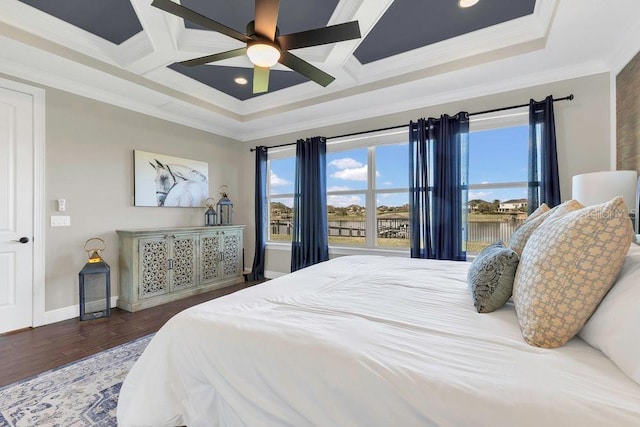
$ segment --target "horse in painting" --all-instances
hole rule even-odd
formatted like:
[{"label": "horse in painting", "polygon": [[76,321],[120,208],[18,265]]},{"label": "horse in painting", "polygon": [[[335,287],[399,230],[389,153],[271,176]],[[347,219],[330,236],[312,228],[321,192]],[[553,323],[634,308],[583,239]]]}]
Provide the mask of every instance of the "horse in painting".
[{"label": "horse in painting", "polygon": [[208,184],[207,177],[200,172],[184,165],[176,164],[164,164],[154,158],[155,163],[149,162],[152,167],[156,170],[156,179],[155,177],[157,202],[158,206],[199,207],[203,206],[203,203],[208,196]]}]

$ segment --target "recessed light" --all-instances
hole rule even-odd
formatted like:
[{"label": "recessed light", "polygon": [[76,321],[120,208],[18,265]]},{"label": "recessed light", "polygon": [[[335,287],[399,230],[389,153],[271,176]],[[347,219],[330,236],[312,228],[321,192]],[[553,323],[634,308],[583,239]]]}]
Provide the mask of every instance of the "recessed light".
[{"label": "recessed light", "polygon": [[240,85],[245,85],[249,82],[248,81],[245,77],[237,77],[234,79],[235,83],[236,83]]},{"label": "recessed light", "polygon": [[479,0],[459,0],[459,7],[464,8],[472,7],[473,6],[478,3]]}]

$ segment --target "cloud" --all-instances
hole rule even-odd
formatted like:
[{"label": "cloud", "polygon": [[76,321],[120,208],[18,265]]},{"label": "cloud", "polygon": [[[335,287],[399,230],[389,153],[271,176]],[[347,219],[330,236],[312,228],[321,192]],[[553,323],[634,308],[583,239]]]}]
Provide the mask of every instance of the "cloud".
[{"label": "cloud", "polygon": [[346,191],[351,190],[351,188],[346,186],[332,186],[327,189],[328,192],[335,191]]},{"label": "cloud", "polygon": [[328,199],[327,204],[332,205],[336,207],[345,207],[353,204],[357,205],[364,206],[364,202],[362,196],[356,195],[328,195]]},{"label": "cloud", "polygon": [[[383,184],[381,185],[389,186],[393,185],[393,182],[389,181],[385,181],[381,183]],[[377,176],[379,176],[379,174],[377,171]]]},{"label": "cloud", "polygon": [[[330,176],[337,179],[356,181],[367,181],[368,177],[368,167],[355,159],[347,157],[347,158],[336,159],[330,162],[329,165],[339,170],[333,172]],[[380,176],[380,172],[376,171],[376,176]]]},{"label": "cloud", "polygon": [[285,179],[279,177],[272,171],[270,171],[270,184],[272,187],[279,186],[283,186],[287,185],[291,183]]},{"label": "cloud", "polygon": [[489,184],[489,182],[487,181],[482,181],[481,184]]},{"label": "cloud", "polygon": [[331,174],[331,177],[339,179],[347,180],[360,181],[367,181],[367,173],[368,169],[367,165],[363,165],[365,166],[353,168],[349,168],[337,171]]},{"label": "cloud", "polygon": [[494,193],[490,192],[474,192],[470,191],[468,197],[469,200],[481,199],[485,199],[492,195]]},{"label": "cloud", "polygon": [[360,168],[364,165],[362,163],[355,160],[356,159],[348,158],[340,158],[342,159],[338,159],[332,160],[329,164],[329,165],[341,170],[346,169]]}]

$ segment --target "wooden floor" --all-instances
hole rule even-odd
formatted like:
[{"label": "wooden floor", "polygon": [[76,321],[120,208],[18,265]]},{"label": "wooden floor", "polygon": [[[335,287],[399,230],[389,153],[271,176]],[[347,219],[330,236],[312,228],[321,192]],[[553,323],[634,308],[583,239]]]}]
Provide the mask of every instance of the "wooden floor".
[{"label": "wooden floor", "polygon": [[111,309],[111,317],[80,322],[77,318],[45,326],[0,335],[0,387],[99,352],[157,331],[169,318],[186,308],[256,284],[258,282],[248,282],[197,295],[177,301],[133,313],[118,309]]}]

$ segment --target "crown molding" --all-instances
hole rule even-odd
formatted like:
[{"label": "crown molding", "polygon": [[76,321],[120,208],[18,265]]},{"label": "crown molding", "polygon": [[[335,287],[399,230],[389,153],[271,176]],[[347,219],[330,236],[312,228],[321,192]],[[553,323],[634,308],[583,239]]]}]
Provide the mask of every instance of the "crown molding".
[{"label": "crown molding", "polygon": [[[4,58],[0,63],[0,72],[15,77],[68,92],[172,122],[227,137],[235,139],[240,130],[240,121],[232,121],[227,117],[215,114],[211,111],[174,98],[170,96],[140,86],[126,80],[120,79],[110,75],[86,68],[82,71],[77,69],[72,73],[59,74],[50,69],[44,70],[39,67],[30,67]],[[188,114],[178,114],[161,107],[169,102],[179,103],[191,109],[195,108],[207,114],[200,113],[202,120],[196,120]],[[84,84],[76,77],[81,74],[86,78],[91,72],[102,75],[98,77],[89,78],[90,83]],[[113,89],[116,85],[119,89],[119,93]],[[102,85],[96,84],[100,80]]]},{"label": "crown molding", "polygon": [[[591,61],[586,63],[526,74],[521,74],[516,77],[497,80],[493,83],[481,83],[473,85],[439,85],[425,80],[409,82],[401,86],[387,87],[342,100],[339,104],[316,105],[287,114],[287,120],[279,120],[277,128],[265,126],[261,119],[254,124],[245,124],[236,138],[244,142],[293,133],[302,133],[307,134],[315,129],[376,117],[383,117],[391,114],[480,97],[591,75],[608,72],[608,68],[603,61]],[[451,90],[435,90],[433,86],[456,87]],[[428,97],[415,96],[416,93],[429,93]],[[317,113],[318,108],[322,110],[322,114]],[[386,100],[381,104],[380,99]]]},{"label": "crown molding", "polygon": [[139,58],[145,58],[154,53],[154,50],[151,41],[148,37],[146,32],[142,31],[121,44],[121,48],[117,53],[118,64],[122,67],[126,68],[139,60]]}]

